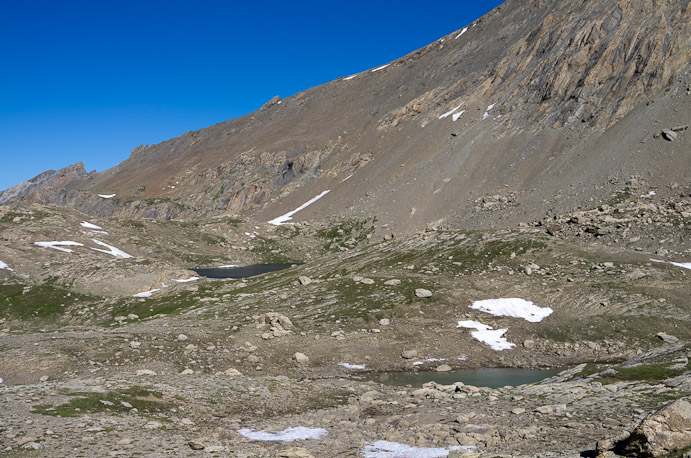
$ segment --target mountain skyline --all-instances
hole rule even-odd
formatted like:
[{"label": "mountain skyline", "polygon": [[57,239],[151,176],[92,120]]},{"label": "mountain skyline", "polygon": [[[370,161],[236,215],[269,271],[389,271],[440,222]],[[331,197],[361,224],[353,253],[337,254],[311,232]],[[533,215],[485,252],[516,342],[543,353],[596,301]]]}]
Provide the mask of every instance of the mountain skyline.
[{"label": "mountain skyline", "polygon": [[444,13],[433,7],[422,9],[410,2],[375,6],[358,1],[346,7],[313,7],[304,2],[289,8],[276,3],[230,7],[218,2],[203,2],[192,9],[181,2],[171,2],[160,8],[154,1],[141,5],[130,2],[120,3],[117,9],[80,2],[57,6],[45,1],[37,12],[17,3],[2,20],[3,52],[10,71],[0,76],[0,149],[6,165],[0,173],[0,189],[6,189],[52,168],[56,170],[82,160],[88,170],[105,170],[127,158],[131,150],[141,144],[153,144],[255,111],[276,94],[284,98],[339,77],[383,65],[472,22],[502,2],[493,0],[473,3],[461,2],[446,6]]}]

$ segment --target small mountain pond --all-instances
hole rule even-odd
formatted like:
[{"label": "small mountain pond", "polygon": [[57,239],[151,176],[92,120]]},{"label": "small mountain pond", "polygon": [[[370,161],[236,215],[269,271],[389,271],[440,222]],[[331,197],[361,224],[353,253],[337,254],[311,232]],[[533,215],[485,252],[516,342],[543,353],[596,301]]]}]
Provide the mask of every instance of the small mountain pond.
[{"label": "small mountain pond", "polygon": [[202,276],[209,278],[246,278],[255,276],[270,272],[286,269],[298,264],[292,263],[270,263],[266,264],[259,264],[244,266],[212,268],[196,268],[191,270]]},{"label": "small mountain pond", "polygon": [[538,382],[551,377],[564,370],[564,368],[558,368],[545,370],[510,368],[487,368],[485,369],[467,369],[445,372],[430,372],[426,371],[414,372],[386,373],[378,373],[364,374],[350,377],[357,380],[378,382],[384,385],[421,387],[424,383],[433,382],[443,385],[449,385],[459,382],[469,385],[481,387],[498,388],[506,386],[516,386]]}]

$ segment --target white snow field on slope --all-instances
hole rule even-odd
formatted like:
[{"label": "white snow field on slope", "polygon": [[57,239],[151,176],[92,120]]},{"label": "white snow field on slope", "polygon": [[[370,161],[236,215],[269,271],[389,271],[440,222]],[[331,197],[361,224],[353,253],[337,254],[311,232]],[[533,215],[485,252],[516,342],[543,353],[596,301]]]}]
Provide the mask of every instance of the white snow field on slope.
[{"label": "white snow field on slope", "polygon": [[691,262],[685,263],[671,262],[669,263],[675,266],[687,269],[691,269]]},{"label": "white snow field on slope", "polygon": [[104,199],[108,199],[112,198],[116,196],[116,194],[103,195],[99,194],[98,196]]},{"label": "white snow field on slope", "polygon": [[471,309],[479,310],[497,316],[505,316],[509,317],[522,318],[530,322],[539,322],[554,312],[550,307],[539,307],[532,302],[517,298],[501,298],[499,299],[492,299],[477,301],[470,306]]},{"label": "white snow field on slope", "polygon": [[344,367],[348,369],[354,369],[361,370],[366,368],[366,365],[362,364],[352,364],[340,362],[339,361],[338,366]]},{"label": "white snow field on slope", "polygon": [[447,457],[451,451],[463,449],[469,451],[475,450],[477,447],[465,446],[453,446],[446,448],[431,448],[415,447],[388,441],[376,441],[367,445],[362,449],[361,453],[364,458],[440,458]]},{"label": "white snow field on slope", "polygon": [[388,64],[381,66],[372,70],[372,72],[376,72],[385,68],[389,66],[391,64]]},{"label": "white snow field on slope", "polygon": [[62,248],[65,246],[85,246],[82,244],[77,242],[71,241],[51,241],[47,242],[34,242],[35,245],[43,247],[50,248],[61,251],[69,253],[73,253],[73,250],[68,248]]},{"label": "white snow field on slope", "polygon": [[476,321],[468,320],[458,322],[457,328],[462,328],[475,329],[477,330],[470,332],[472,337],[484,343],[494,350],[499,351],[507,350],[512,348],[516,345],[507,341],[503,336],[509,329],[502,329],[494,330],[492,327]]},{"label": "white snow field on slope", "polygon": [[96,225],[92,223],[85,221],[83,221],[79,224],[83,227],[90,229],[102,230],[102,227]]},{"label": "white snow field on slope", "polygon": [[454,113],[452,117],[452,121],[455,122],[467,111],[465,110],[461,110],[460,112],[456,113]]},{"label": "white snow field on slope", "polygon": [[331,191],[327,190],[322,192],[322,193],[303,204],[296,209],[281,216],[272,220],[268,221],[268,224],[276,225],[280,225],[285,224],[289,221],[292,220],[292,216],[296,213],[302,210],[320,199],[325,195]]},{"label": "white snow field on slope", "polygon": [[453,114],[462,107],[465,103],[466,102],[462,102],[461,104],[449,111],[443,114],[439,117],[439,119],[443,119]]},{"label": "white snow field on slope", "polygon": [[139,298],[151,297],[155,291],[156,292],[160,291],[160,289],[159,289],[153,289],[151,290],[139,293],[133,295],[133,297],[141,297]]},{"label": "white snow field on slope", "polygon": [[256,431],[252,428],[244,428],[237,431],[242,436],[252,440],[274,442],[291,442],[296,440],[317,439],[328,434],[326,430],[322,428],[293,427],[280,431],[273,432],[269,431]]},{"label": "white snow field on slope", "polygon": [[93,242],[99,245],[107,248],[107,250],[100,249],[96,248],[91,248],[91,250],[102,252],[111,255],[115,257],[129,258],[133,257],[131,255],[117,248],[95,239],[92,239]]},{"label": "white snow field on slope", "polygon": [[7,264],[2,261],[0,261],[0,270],[1,270],[5,269],[9,271],[13,271],[14,270],[7,265]]},{"label": "white snow field on slope", "polygon": [[199,280],[199,277],[193,276],[186,279],[174,279],[175,282],[181,283],[185,283],[194,281]]}]

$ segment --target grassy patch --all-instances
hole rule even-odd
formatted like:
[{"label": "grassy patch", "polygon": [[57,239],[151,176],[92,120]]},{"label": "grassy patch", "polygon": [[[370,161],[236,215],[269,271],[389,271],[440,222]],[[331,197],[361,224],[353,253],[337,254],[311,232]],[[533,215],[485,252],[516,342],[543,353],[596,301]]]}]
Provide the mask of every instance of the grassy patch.
[{"label": "grassy patch", "polygon": [[369,218],[362,220],[351,219],[342,221],[327,228],[317,230],[317,236],[324,240],[322,247],[322,252],[328,252],[339,251],[343,248],[351,249],[367,239],[369,235],[374,233],[375,229],[374,224],[377,218]]},{"label": "grassy patch", "polygon": [[67,286],[57,284],[56,279],[49,279],[43,283],[31,286],[21,284],[7,285],[0,285],[0,316],[20,319],[49,318],[63,314],[66,306],[79,302],[95,302],[96,297],[73,292]]},{"label": "grassy patch", "polygon": [[[144,387],[136,387],[104,393],[73,393],[74,398],[65,403],[55,406],[44,404],[32,406],[32,413],[61,417],[76,417],[83,414],[106,413],[126,413],[135,408],[143,415],[162,412],[169,409],[170,405],[162,399],[162,394]],[[124,405],[123,403],[131,404],[131,407]]]},{"label": "grassy patch", "polygon": [[668,369],[669,363],[667,364],[651,364],[632,367],[613,367],[617,374],[605,377],[595,379],[604,384],[608,384],[626,381],[640,381],[657,382],[683,374],[685,370]]},{"label": "grassy patch", "polygon": [[290,258],[284,251],[284,248],[278,241],[260,236],[256,236],[253,242],[253,245],[250,251],[259,255],[262,263],[281,263],[302,262]]},{"label": "grassy patch", "polygon": [[[113,307],[111,311],[111,316],[125,316],[129,314],[136,314],[142,319],[158,315],[167,315],[174,314],[193,306],[198,305],[201,298],[214,296],[214,289],[210,286],[200,287],[198,291],[183,291],[173,296],[155,296],[142,301],[136,298],[128,298],[117,303]],[[111,318],[104,324],[109,325],[114,322]]]}]

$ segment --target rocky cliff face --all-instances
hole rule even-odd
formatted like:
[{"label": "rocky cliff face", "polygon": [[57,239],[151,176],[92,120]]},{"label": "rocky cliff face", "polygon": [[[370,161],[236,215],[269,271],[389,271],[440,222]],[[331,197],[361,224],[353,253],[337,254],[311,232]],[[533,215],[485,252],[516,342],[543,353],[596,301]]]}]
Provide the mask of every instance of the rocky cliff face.
[{"label": "rocky cliff face", "polygon": [[[612,183],[644,172],[655,187],[688,178],[689,162],[682,138],[672,145],[652,137],[663,128],[688,123],[689,63],[691,59],[691,7],[688,1],[582,0],[510,0],[479,20],[388,65],[319,86],[286,99],[275,98],[255,113],[151,146],[137,147],[126,161],[112,169],[63,186],[40,190],[24,200],[69,205],[91,214],[162,218],[198,218],[223,214],[245,213],[262,220],[285,213],[328,188],[331,194],[305,212],[306,217],[375,215],[404,229],[417,227],[440,218],[453,219],[469,224],[477,200],[487,195],[511,196],[514,211],[530,215],[544,211],[544,207],[572,207],[594,197],[606,196]],[[510,215],[498,215],[492,224],[511,221]],[[118,196],[107,202],[96,196],[104,193]]]},{"label": "rocky cliff face", "polygon": [[50,170],[44,172],[31,179],[0,192],[0,205],[12,199],[18,198],[45,188],[52,187],[62,187],[67,186],[70,182],[87,177],[88,173],[85,171],[83,162],[78,162],[74,164],[56,171]]}]

